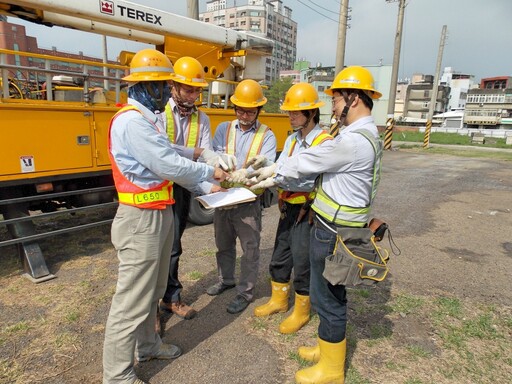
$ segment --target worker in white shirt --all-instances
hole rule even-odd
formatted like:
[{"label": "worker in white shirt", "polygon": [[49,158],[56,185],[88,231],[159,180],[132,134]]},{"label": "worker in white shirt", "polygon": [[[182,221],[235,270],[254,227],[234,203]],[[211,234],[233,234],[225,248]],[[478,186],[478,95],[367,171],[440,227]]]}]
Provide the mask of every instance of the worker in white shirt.
[{"label": "worker in white shirt", "polygon": [[381,97],[381,93],[374,89],[372,74],[364,67],[352,66],[344,69],[335,78],[330,88],[324,92],[332,97],[332,110],[336,117],[344,120],[340,125],[339,134],[334,139],[319,146],[315,146],[287,159],[284,163],[261,168],[251,175],[257,177],[258,181],[252,188],[259,188],[277,185],[285,189],[293,189],[305,179],[319,175],[314,202],[312,208],[316,215],[314,225],[310,238],[310,255],[311,269],[310,290],[311,302],[320,319],[318,330],[318,344],[312,347],[300,347],[299,352],[300,357],[318,364],[296,372],[296,383],[343,383],[346,346],[347,299],[345,285],[333,285],[324,278],[325,258],[333,253],[336,243],[338,227],[361,228],[367,226],[371,208],[379,181],[382,144],[372,116],[373,100]]}]

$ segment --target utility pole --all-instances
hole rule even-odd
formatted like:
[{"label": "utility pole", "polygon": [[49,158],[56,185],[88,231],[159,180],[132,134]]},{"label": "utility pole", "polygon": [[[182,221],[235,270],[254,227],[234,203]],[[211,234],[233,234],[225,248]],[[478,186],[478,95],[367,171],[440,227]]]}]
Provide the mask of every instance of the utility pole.
[{"label": "utility pole", "polygon": [[349,0],[342,0],[340,6],[340,13],[338,33],[337,44],[336,56],[335,69],[335,74],[338,74],[344,67],[344,62],[346,39],[346,32],[348,24],[348,6]]},{"label": "utility pole", "polygon": [[443,24],[442,30],[439,47],[436,68],[433,85],[426,125],[424,138],[423,149],[429,149],[429,143],[430,135],[432,124],[432,120],[437,100],[438,86],[441,68],[444,48],[446,37],[447,30],[447,26]]},{"label": "utility pole", "polygon": [[199,16],[198,5],[199,0],[187,0],[187,17],[191,18],[192,19],[199,20]]},{"label": "utility pole", "polygon": [[[389,99],[388,102],[388,111],[384,142],[384,150],[391,150],[392,138],[395,122],[394,115],[396,92],[397,87],[401,45],[403,22],[405,7],[405,0],[399,0],[399,7],[397,27],[395,38],[394,55],[393,60]],[[385,0],[388,2],[394,2],[397,0]]]},{"label": "utility pole", "polygon": [[[346,31],[348,27],[348,19],[349,21],[348,12],[348,6],[349,0],[342,0],[340,4],[340,10],[338,34],[336,54],[335,71],[334,76],[344,69],[344,62],[346,39]],[[333,137],[337,136],[341,127],[338,122],[333,113],[331,116],[331,126],[329,132]]]}]

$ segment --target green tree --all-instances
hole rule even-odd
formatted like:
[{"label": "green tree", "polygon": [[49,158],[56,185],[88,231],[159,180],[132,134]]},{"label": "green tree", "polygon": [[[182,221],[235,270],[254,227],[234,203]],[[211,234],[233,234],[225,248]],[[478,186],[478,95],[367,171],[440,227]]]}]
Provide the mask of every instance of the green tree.
[{"label": "green tree", "polygon": [[281,80],[277,80],[273,82],[269,88],[264,90],[264,93],[268,100],[264,108],[265,112],[270,112],[277,113],[281,112],[280,106],[284,100],[285,95],[289,88],[293,85],[291,77],[286,77]]}]

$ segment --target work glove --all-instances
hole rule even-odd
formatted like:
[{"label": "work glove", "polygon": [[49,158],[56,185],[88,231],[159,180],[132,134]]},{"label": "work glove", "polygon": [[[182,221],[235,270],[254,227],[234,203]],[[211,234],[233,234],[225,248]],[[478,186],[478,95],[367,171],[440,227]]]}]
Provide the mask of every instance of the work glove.
[{"label": "work glove", "polygon": [[200,155],[199,159],[204,161],[206,163],[211,166],[216,166],[221,168],[226,171],[228,171],[232,169],[236,169],[236,157],[232,155],[224,154],[220,154],[208,149],[204,149]]},{"label": "work glove", "polygon": [[256,156],[249,158],[247,162],[245,167],[247,168],[251,167],[255,170],[260,169],[260,168],[269,166],[274,163],[272,162],[263,155],[256,155]]},{"label": "work glove", "polygon": [[269,166],[260,168],[250,173],[247,177],[250,179],[256,178],[255,182],[260,182],[266,179],[271,178],[272,178],[275,172],[277,165],[278,164],[274,163],[270,165]]},{"label": "work glove", "polygon": [[226,165],[227,168],[224,170],[228,171],[232,171],[236,170],[237,164],[237,160],[235,156],[234,155],[226,154],[222,153],[224,154],[220,154],[221,159]]},{"label": "work glove", "polygon": [[246,184],[248,181],[247,174],[248,176],[248,171],[245,167],[241,169],[237,170],[230,173],[226,180],[229,182],[240,184]]},{"label": "work glove", "polygon": [[270,176],[272,177],[270,177],[259,182],[251,186],[250,189],[254,191],[259,189],[263,189],[273,187],[277,184],[275,181],[274,177]]}]

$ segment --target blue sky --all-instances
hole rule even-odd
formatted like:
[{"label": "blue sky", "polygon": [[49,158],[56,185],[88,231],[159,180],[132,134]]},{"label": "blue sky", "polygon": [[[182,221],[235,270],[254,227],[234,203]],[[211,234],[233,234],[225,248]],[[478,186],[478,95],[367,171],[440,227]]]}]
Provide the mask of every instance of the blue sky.
[{"label": "blue sky", "polygon": [[[483,77],[502,76],[512,76],[512,0],[408,0],[405,13],[400,61],[399,78],[409,77],[415,73],[434,74],[436,65],[442,26],[447,24],[448,34],[442,62],[443,67],[450,66],[457,72],[475,75],[476,82]],[[363,65],[392,64],[398,13],[398,2],[388,2],[384,0],[349,0],[350,16],[345,55],[345,65]],[[298,24],[297,57],[327,66],[335,63],[340,0],[283,0],[283,4],[293,9],[292,17]],[[60,29],[35,26],[24,22],[28,33],[37,37],[40,45],[45,48],[55,46],[59,49],[71,52],[82,51],[86,54],[101,56],[102,37],[93,35],[88,37],[83,45],[76,42],[84,41],[82,33],[68,30],[64,33]],[[132,0],[132,2],[154,7],[162,7],[165,11],[186,15],[186,0],[163,1],[159,0]],[[115,59],[120,50],[133,50],[143,46],[131,42],[108,38],[109,59]],[[199,0],[199,12],[206,10],[206,0]],[[246,4],[247,0],[237,0],[238,5]],[[228,6],[233,5],[235,0],[228,0]]]}]

